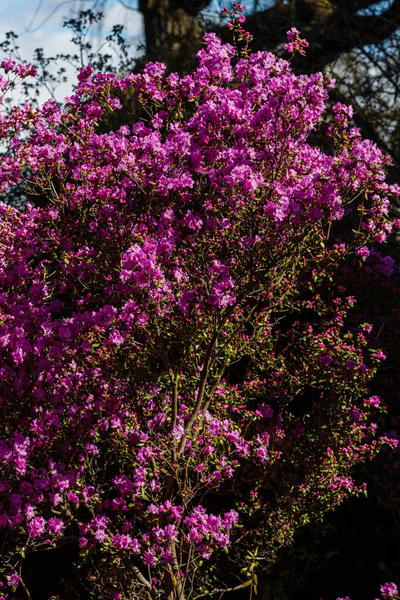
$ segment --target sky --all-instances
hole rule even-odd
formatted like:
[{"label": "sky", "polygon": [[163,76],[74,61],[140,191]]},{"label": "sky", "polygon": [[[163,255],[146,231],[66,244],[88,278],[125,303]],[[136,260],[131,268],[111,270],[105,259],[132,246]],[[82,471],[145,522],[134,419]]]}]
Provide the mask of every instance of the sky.
[{"label": "sky", "polygon": [[[19,36],[18,41],[20,56],[27,61],[32,61],[34,50],[39,47],[43,48],[45,55],[50,56],[60,53],[72,53],[75,47],[70,42],[72,35],[70,31],[62,27],[63,20],[73,16],[73,11],[101,8],[106,15],[102,34],[94,28],[91,40],[94,48],[98,47],[115,23],[125,25],[128,36],[132,43],[132,48],[136,48],[144,40],[143,35],[142,16],[136,8],[138,0],[0,0],[0,42],[4,40],[7,31],[12,31]],[[58,100],[71,93],[71,85],[65,84],[56,90],[55,95]],[[49,93],[44,90],[40,100],[44,101],[49,97]],[[133,10],[126,10],[123,5],[131,6]],[[0,60],[5,56],[0,49]]]},{"label": "sky", "polygon": [[[102,10],[105,15],[102,32],[94,27],[90,40],[95,48],[99,47],[114,24],[124,24],[132,54],[140,44],[144,45],[143,19],[141,13],[137,9],[139,0],[0,0],[0,43],[4,41],[6,32],[12,31],[18,35],[18,42],[20,57],[26,62],[34,62],[33,55],[36,48],[43,48],[45,56],[50,57],[60,53],[65,54],[76,52],[76,47],[71,42],[72,32],[68,29],[62,27],[63,21],[76,15],[79,10]],[[67,70],[69,83],[63,84],[55,90],[54,95],[58,101],[62,101],[64,97],[71,94],[72,90],[71,83],[75,78],[75,71],[63,62]],[[208,17],[213,14],[218,14],[222,6],[229,4],[229,0],[211,0],[206,12]],[[43,87],[39,100],[41,104],[50,97],[50,93]],[[22,99],[17,90],[8,94],[9,101]],[[252,6],[254,0],[244,0],[245,4]],[[5,55],[0,48],[0,62]],[[269,0],[258,0],[268,4]]]}]

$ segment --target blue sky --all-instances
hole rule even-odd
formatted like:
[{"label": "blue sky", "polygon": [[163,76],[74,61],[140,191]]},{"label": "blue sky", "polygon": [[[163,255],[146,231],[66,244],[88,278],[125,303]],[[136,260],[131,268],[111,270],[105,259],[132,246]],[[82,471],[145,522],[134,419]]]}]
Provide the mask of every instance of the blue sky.
[{"label": "blue sky", "polygon": [[[102,10],[106,17],[103,24],[102,33],[94,27],[91,39],[94,48],[98,48],[115,23],[121,24],[125,26],[132,50],[136,49],[139,44],[144,42],[142,14],[137,10],[138,0],[0,0],[0,42],[4,41],[7,30],[18,34],[18,41],[20,56],[26,61],[33,61],[33,53],[36,48],[43,48],[45,56],[53,56],[60,53],[67,54],[76,51],[76,47],[71,44],[70,40],[72,36],[71,32],[61,26],[64,20],[76,14],[78,10],[97,9]],[[222,6],[229,4],[229,0],[211,0],[210,4],[206,11],[209,15],[214,13],[218,14]],[[55,98],[61,101],[65,96],[71,94],[71,84],[64,84],[55,91]],[[64,64],[67,68],[67,72],[70,82],[76,78],[73,69]],[[50,95],[44,88],[40,100],[45,101]],[[245,0],[245,4],[252,6],[254,0]],[[272,0],[261,0],[262,4],[267,4]],[[17,99],[17,91],[11,95]],[[0,60],[4,57],[0,49]],[[125,8],[130,6],[131,10]]]},{"label": "blue sky", "polygon": [[[71,32],[61,26],[64,19],[72,16],[72,12],[80,9],[99,8],[102,4],[106,16],[102,35],[96,40],[96,31],[93,32],[93,47],[96,47],[96,41],[100,43],[114,24],[119,23],[124,24],[134,49],[143,39],[141,14],[136,10],[127,10],[116,0],[0,0],[0,41],[5,40],[5,33],[11,30],[19,35],[18,44],[20,48],[21,57],[26,60],[31,61],[35,48],[43,47],[45,55],[52,56],[58,53],[68,53],[74,49],[70,42]],[[56,91],[57,100],[70,93],[70,87],[66,85]],[[125,4],[133,8],[137,7],[137,0],[124,0]],[[44,90],[42,100],[46,99],[46,94]],[[0,58],[4,57],[0,50]]]}]

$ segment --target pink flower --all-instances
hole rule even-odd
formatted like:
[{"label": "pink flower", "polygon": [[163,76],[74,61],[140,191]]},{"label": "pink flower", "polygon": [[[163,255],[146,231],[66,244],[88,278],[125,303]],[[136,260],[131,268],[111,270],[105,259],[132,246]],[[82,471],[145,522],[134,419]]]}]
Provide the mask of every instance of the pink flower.
[{"label": "pink flower", "polygon": [[379,397],[380,396],[372,396],[367,399],[364,400],[364,403],[368,404],[374,407],[378,407],[379,406],[381,401]]},{"label": "pink flower", "polygon": [[392,582],[388,583],[385,583],[381,588],[381,593],[383,598],[394,598],[394,596],[398,596],[399,592],[399,591],[396,584]]},{"label": "pink flower", "polygon": [[35,517],[28,523],[27,528],[30,536],[34,538],[40,537],[43,533],[44,533],[45,529],[46,522],[43,517]]},{"label": "pink flower", "polygon": [[37,73],[36,68],[31,64],[18,64],[15,69],[16,73],[22,78],[25,78],[29,76],[35,77]]},{"label": "pink flower", "polygon": [[122,345],[124,341],[124,338],[118,330],[114,330],[110,333],[109,337],[109,341],[114,344],[120,346],[118,345]]},{"label": "pink flower", "polygon": [[180,424],[176,424],[172,431],[172,436],[178,441],[184,437],[185,431],[184,426]]},{"label": "pink flower", "polygon": [[356,251],[356,254],[363,257],[367,257],[370,255],[370,251],[367,246],[364,246],[360,248]]},{"label": "pink flower", "polygon": [[4,69],[6,73],[14,69],[15,65],[16,65],[15,61],[10,58],[7,58],[3,59],[0,66]]},{"label": "pink flower", "polygon": [[7,577],[7,583],[9,587],[16,588],[18,587],[20,580],[19,575],[18,577],[17,573],[12,573],[11,575]]},{"label": "pink flower", "polygon": [[288,31],[287,30],[286,34],[288,41],[292,41],[299,37],[300,33],[300,32],[297,28],[293,27]]},{"label": "pink flower", "polygon": [[68,501],[74,504],[79,504],[79,498],[75,492],[67,492],[66,497]]},{"label": "pink flower", "polygon": [[383,598],[392,598],[398,595],[398,588],[396,584],[392,582],[390,582],[385,584],[380,588],[380,590]]},{"label": "pink flower", "polygon": [[121,549],[128,550],[135,552],[137,552],[139,548],[138,540],[126,534],[116,534],[112,539],[114,546]]},{"label": "pink flower", "polygon": [[151,566],[155,565],[156,564],[156,560],[152,551],[148,551],[143,555],[143,559],[146,565]]},{"label": "pink flower", "polygon": [[378,350],[372,357],[373,360],[385,360],[387,358],[385,354],[384,354],[382,350]]},{"label": "pink flower", "polygon": [[48,528],[49,532],[56,534],[59,534],[65,527],[65,526],[64,522],[60,519],[56,517],[53,517],[48,520]]},{"label": "pink flower", "polygon": [[162,559],[165,564],[173,564],[173,556],[171,552],[172,551],[167,550],[162,553]]},{"label": "pink flower", "polygon": [[107,533],[103,530],[100,529],[96,531],[94,536],[96,540],[100,543],[101,543],[105,542],[108,538],[108,537]]},{"label": "pink flower", "polygon": [[266,462],[268,459],[268,451],[264,448],[258,448],[256,452],[257,457],[259,458],[261,462]]}]

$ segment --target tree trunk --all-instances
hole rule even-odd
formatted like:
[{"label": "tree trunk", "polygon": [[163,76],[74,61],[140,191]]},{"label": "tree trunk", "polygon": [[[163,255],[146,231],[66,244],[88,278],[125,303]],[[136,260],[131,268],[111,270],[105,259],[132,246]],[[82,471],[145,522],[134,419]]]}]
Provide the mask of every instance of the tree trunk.
[{"label": "tree trunk", "polygon": [[184,2],[177,0],[139,0],[139,10],[143,13],[146,43],[146,60],[155,61],[161,61],[167,64],[169,71],[187,72],[193,65],[196,52],[200,47],[204,31],[199,19],[199,12],[207,5],[209,1],[189,2]]}]

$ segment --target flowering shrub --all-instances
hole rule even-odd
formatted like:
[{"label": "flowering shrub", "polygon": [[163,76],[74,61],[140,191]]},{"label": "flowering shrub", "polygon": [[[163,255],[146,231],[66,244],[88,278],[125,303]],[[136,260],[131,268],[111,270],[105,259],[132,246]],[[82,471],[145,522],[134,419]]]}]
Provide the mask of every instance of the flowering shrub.
[{"label": "flowering shrub", "polygon": [[[82,69],[76,91],[61,108],[51,100],[35,111],[29,104],[1,114],[0,131],[4,152],[0,168],[0,186],[4,199],[18,185],[30,197],[38,193],[44,206],[29,204],[22,212],[1,203],[0,383],[1,429],[0,525],[2,534],[3,598],[25,596],[24,557],[33,552],[70,542],[79,546],[80,566],[93,597],[111,599],[156,598],[179,599],[208,597],[228,589],[257,588],[258,569],[273,563],[278,548],[291,543],[295,531],[366,488],[352,479],[353,467],[396,441],[376,434],[374,415],[385,407],[382,399],[370,393],[369,383],[385,353],[369,341],[370,325],[348,320],[356,300],[335,277],[351,255],[365,256],[372,243],[383,243],[392,226],[388,214],[389,198],[399,190],[384,181],[385,156],[355,129],[348,129],[349,106],[335,105],[326,134],[332,151],[326,153],[312,142],[312,133],[323,126],[324,105],[333,84],[321,75],[295,76],[288,62],[264,51],[239,57],[213,34],[207,34],[196,71],[184,77],[166,73],[162,63],[147,64],[143,73],[122,78]],[[105,119],[133,97],[147,116],[115,131],[101,132]],[[294,29],[289,36],[290,51],[304,51],[305,45]],[[23,77],[33,74],[5,60],[3,70]]]}]

